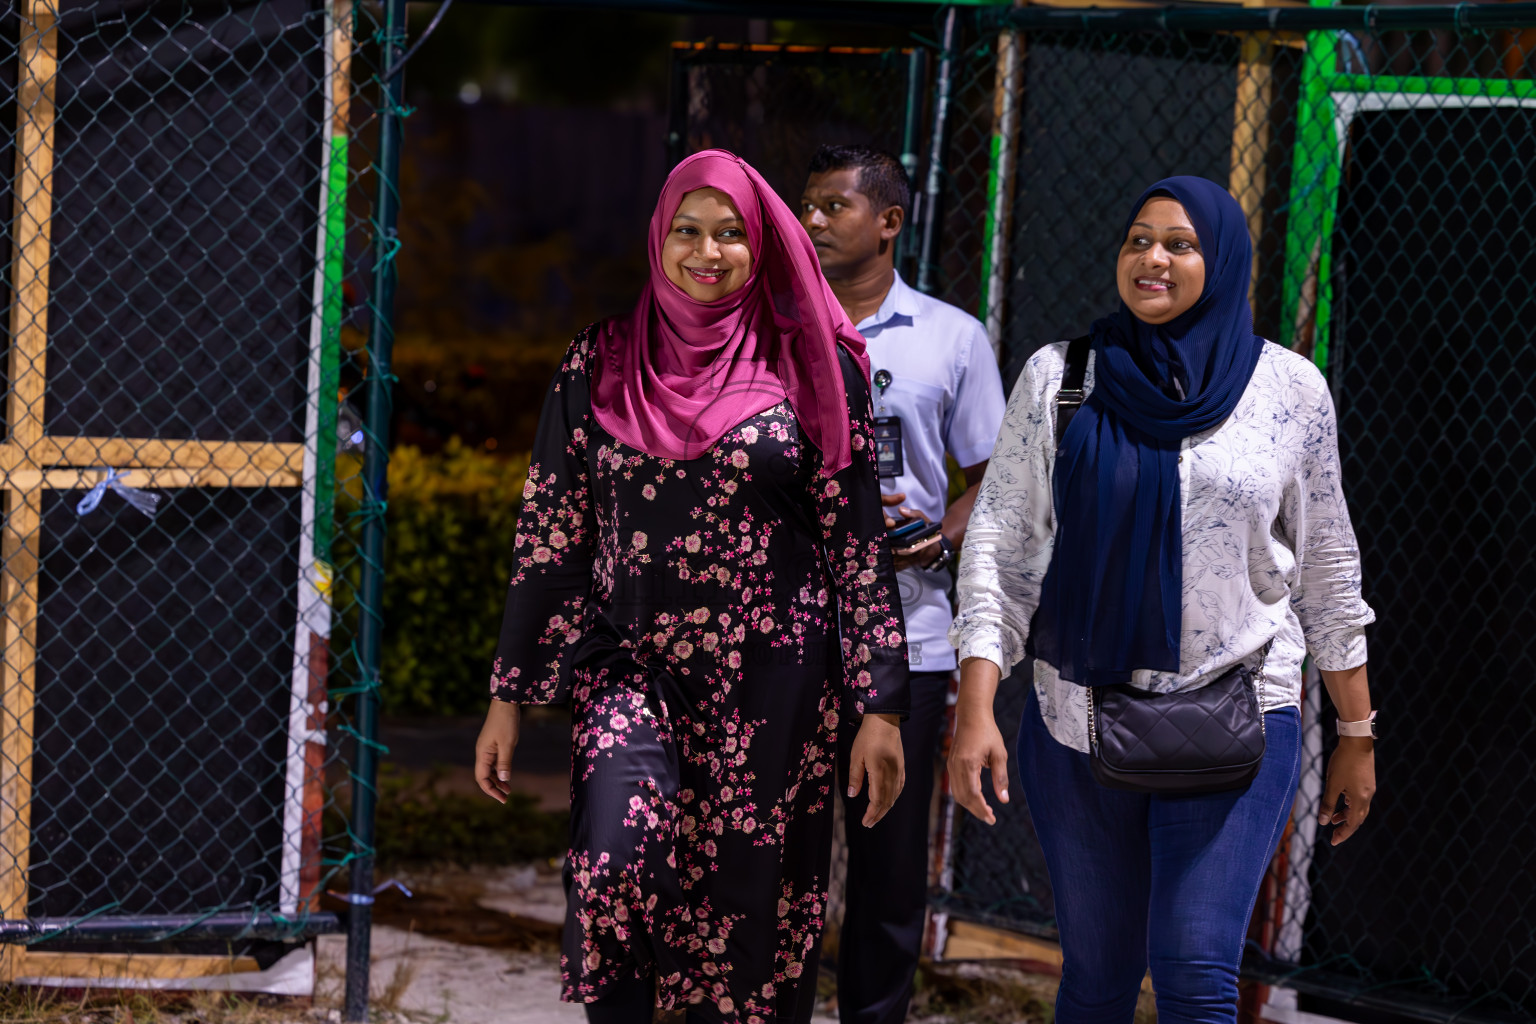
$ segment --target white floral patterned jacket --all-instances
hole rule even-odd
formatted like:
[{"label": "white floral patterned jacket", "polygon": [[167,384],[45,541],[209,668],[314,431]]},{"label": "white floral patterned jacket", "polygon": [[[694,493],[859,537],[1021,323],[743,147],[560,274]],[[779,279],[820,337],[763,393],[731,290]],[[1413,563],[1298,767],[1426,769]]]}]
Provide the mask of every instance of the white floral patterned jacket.
[{"label": "white floral patterned jacket", "polygon": [[[1266,344],[1248,387],[1231,416],[1217,428],[1184,439],[1179,462],[1183,548],[1183,625],[1179,673],[1136,671],[1132,684],[1158,693],[1196,687],[1275,640],[1266,664],[1265,705],[1269,710],[1299,703],[1303,655],[1307,654],[1324,670],[1346,670],[1366,663],[1365,627],[1375,616],[1362,597],[1359,551],[1342,491],[1334,407],[1325,379],[1312,362],[1275,344]],[[1029,359],[1010,399],[1003,426],[970,519],[959,570],[958,613],[949,635],[961,658],[980,657],[995,662],[1006,675],[1022,658],[1056,535],[1051,486],[1055,452],[1055,400],[1063,374],[1067,342],[1044,346]],[[1058,742],[1087,751],[1086,690],[1061,679],[1051,665],[1037,661],[1033,677],[1043,719]],[[1091,357],[1084,390],[1095,384]]]}]

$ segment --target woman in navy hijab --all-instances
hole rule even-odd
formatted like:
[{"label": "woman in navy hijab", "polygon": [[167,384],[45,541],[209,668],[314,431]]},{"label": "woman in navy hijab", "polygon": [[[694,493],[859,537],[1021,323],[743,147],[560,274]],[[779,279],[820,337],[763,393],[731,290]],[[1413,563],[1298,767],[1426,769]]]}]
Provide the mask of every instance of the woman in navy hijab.
[{"label": "woman in navy hijab", "polygon": [[[1257,891],[1290,817],[1299,775],[1301,663],[1310,653],[1339,712],[1341,738],[1318,806],[1297,821],[1299,843],[1330,827],[1335,845],[1361,827],[1374,791],[1373,736],[1364,628],[1375,617],[1361,596],[1359,553],[1341,489],[1334,410],[1324,377],[1308,360],[1254,335],[1248,297],[1253,254],[1243,211],[1223,188],[1202,178],[1174,177],[1156,183],[1138,198],[1124,229],[1116,267],[1119,308],[1092,324],[1082,404],[1057,447],[1055,413],[1069,345],[1048,345],[1027,361],[969,523],[960,569],[959,611],[951,636],[961,657],[961,684],[950,770],[955,799],[989,825],[996,819],[980,790],[980,771],[989,767],[997,800],[1008,802],[1006,752],[991,709],[999,683],[1026,655],[1034,658],[1033,681],[1017,740],[1022,786],[1048,867],[1064,958],[1055,1019],[1062,1024],[1130,1024],[1143,976],[1150,965],[1161,1024],[1235,1021],[1238,967]],[[1257,774],[1246,786],[1217,792],[1148,793],[1101,786],[1090,767],[1087,689],[1122,684],[1156,696],[1200,689],[1239,665],[1255,670],[1267,745]]]}]

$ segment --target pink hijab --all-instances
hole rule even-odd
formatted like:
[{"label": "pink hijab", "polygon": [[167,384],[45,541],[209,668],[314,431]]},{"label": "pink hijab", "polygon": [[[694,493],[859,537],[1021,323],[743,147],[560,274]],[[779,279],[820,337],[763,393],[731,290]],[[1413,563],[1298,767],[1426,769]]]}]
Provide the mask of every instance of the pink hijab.
[{"label": "pink hijab", "polygon": [[[823,455],[823,471],[829,475],[851,464],[850,422],[836,346],[847,348],[868,381],[869,368],[864,339],[855,329],[823,278],[813,246],[796,217],[751,166],[725,150],[706,150],[681,161],[666,181],[650,225],[650,277],[632,314],[609,319],[600,328],[592,403],[597,422],[618,440],[654,456],[681,460],[699,457],[731,429],[787,397],[807,437]],[[684,194],[710,186],[728,195],[742,219],[752,254],[752,276],[744,287],[711,304],[694,300],[666,276],[660,253]]]}]

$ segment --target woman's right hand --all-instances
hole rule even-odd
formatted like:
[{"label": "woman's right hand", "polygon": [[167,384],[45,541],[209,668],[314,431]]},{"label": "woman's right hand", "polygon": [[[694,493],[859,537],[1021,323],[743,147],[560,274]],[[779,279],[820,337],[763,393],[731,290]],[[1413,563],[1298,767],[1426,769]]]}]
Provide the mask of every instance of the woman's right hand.
[{"label": "woman's right hand", "polygon": [[510,774],[512,755],[518,739],[519,725],[519,705],[493,699],[476,743],[475,754],[475,779],[482,791],[499,803],[505,804],[511,791]]},{"label": "woman's right hand", "polygon": [[983,767],[991,771],[993,788],[999,803],[1009,802],[1008,790],[1007,753],[1002,735],[995,722],[993,705],[1000,678],[999,667],[987,659],[967,658],[962,664],[955,719],[956,724],[948,761],[949,782],[953,796],[960,805],[988,825],[996,824],[996,815],[982,795],[980,777]]}]

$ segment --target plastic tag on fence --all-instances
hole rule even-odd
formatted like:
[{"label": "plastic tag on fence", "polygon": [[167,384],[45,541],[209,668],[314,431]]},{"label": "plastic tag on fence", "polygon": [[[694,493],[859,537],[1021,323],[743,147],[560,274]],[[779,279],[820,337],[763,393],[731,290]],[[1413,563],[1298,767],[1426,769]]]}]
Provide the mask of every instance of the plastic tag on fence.
[{"label": "plastic tag on fence", "polygon": [[153,517],[162,499],[161,495],[145,490],[126,485],[122,481],[126,476],[125,472],[113,469],[107,469],[105,478],[94,485],[81,500],[76,507],[77,515],[85,516],[97,508],[109,488],[120,494],[127,503],[147,516]]}]

